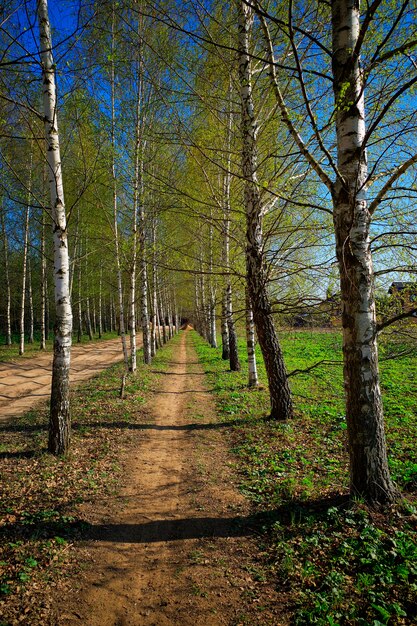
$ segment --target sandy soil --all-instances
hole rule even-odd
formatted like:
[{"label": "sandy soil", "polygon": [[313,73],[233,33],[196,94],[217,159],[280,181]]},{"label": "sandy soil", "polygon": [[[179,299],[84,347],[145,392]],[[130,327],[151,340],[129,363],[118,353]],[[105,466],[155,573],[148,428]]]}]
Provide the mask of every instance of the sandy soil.
[{"label": "sandy soil", "polygon": [[[273,623],[264,607],[274,601],[275,592],[266,583],[256,582],[251,573],[254,565],[250,555],[256,553],[249,525],[248,504],[232,484],[229,459],[222,437],[222,429],[214,420],[214,403],[204,384],[204,375],[197,361],[197,357],[184,331],[179,349],[168,371],[161,373],[161,387],[155,391],[154,400],[142,423],[137,425],[137,444],[125,460],[125,485],[121,492],[103,502],[83,509],[82,515],[90,524],[89,539],[77,547],[81,569],[88,568],[78,580],[74,580],[64,602],[65,612],[58,611],[57,624],[64,626],[86,625],[91,626],[211,626],[249,624],[279,624],[275,614]],[[261,602],[263,606],[259,619],[252,611],[248,622],[248,605]]]},{"label": "sandy soil", "polygon": [[[47,400],[50,394],[52,354],[40,352],[36,357],[28,359],[19,359],[14,362],[0,363],[0,420],[8,419],[22,414],[33,407],[42,400]],[[75,383],[90,378],[99,372],[122,359],[121,339],[111,340],[73,346],[71,353],[71,365],[70,382]]]}]

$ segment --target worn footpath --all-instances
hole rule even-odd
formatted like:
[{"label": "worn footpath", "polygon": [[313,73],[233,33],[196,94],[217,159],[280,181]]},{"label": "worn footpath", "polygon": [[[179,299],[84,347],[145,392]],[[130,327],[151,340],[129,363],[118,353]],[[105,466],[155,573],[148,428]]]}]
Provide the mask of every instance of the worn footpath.
[{"label": "worn footpath", "polygon": [[222,437],[222,425],[215,422],[214,403],[204,383],[204,375],[191,344],[189,331],[185,331],[168,370],[159,372],[160,383],[145,417],[134,425],[137,432],[136,446],[123,461],[125,466],[124,485],[121,492],[105,501],[84,507],[82,515],[89,525],[86,539],[75,547],[84,569],[80,577],[72,581],[62,610],[57,602],[57,623],[63,626],[85,625],[96,626],[131,626],[280,624],[269,609],[275,598],[275,592],[269,585],[253,577],[255,548],[251,531],[248,505],[231,480],[230,461]]}]

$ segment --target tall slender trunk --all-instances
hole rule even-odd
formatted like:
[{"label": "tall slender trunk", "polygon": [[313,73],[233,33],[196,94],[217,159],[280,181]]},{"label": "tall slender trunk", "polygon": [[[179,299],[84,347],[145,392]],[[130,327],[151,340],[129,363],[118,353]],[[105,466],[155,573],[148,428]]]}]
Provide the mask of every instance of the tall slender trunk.
[{"label": "tall slender trunk", "polygon": [[174,335],[173,320],[172,300],[171,296],[167,293],[167,302],[168,322],[169,334],[169,338],[172,339]]},{"label": "tall slender trunk", "polygon": [[206,288],[204,271],[203,260],[203,252],[202,245],[200,242],[199,264],[200,274],[199,278],[200,298],[201,329],[201,333],[204,339],[209,343],[209,325],[207,304],[206,297]]},{"label": "tall slender trunk", "polygon": [[88,262],[87,239],[85,239],[84,256],[85,254],[85,291],[86,295],[85,300],[85,313],[86,327],[89,340],[91,341],[93,340],[92,325],[91,320],[90,297],[89,271]]},{"label": "tall slender trunk", "polygon": [[31,260],[29,255],[28,257],[28,294],[29,316],[29,324],[28,341],[29,345],[34,343],[34,319],[33,296],[32,281]]},{"label": "tall slender trunk", "polygon": [[194,294],[195,306],[194,304],[195,312],[195,330],[202,336],[201,317],[201,313],[199,293],[199,278],[197,273],[194,278]]},{"label": "tall slender trunk", "polygon": [[258,379],[255,346],[255,331],[252,308],[247,285],[245,287],[246,311],[246,339],[247,345],[248,367],[248,387],[254,387],[258,386]]},{"label": "tall slender trunk", "polygon": [[159,300],[160,304],[159,307],[160,313],[160,317],[162,328],[162,332],[163,344],[166,344],[168,339],[167,335],[166,322],[166,311],[164,305],[163,299],[163,295],[160,290],[160,296]]},{"label": "tall slender trunk", "polygon": [[77,342],[79,343],[81,342],[83,325],[82,320],[82,272],[81,255],[81,251],[79,246],[79,253],[78,251],[79,256],[78,265],[78,302],[77,311],[78,315],[77,316],[78,320],[77,337]]},{"label": "tall slender trunk", "polygon": [[229,360],[230,356],[229,342],[229,338],[227,322],[227,309],[226,290],[224,290],[222,296],[221,322],[222,351],[222,360]]},{"label": "tall slender trunk", "polygon": [[241,367],[238,352],[238,346],[237,337],[233,313],[232,290],[230,269],[230,213],[231,209],[230,202],[231,172],[231,143],[233,114],[231,106],[232,90],[232,83],[230,79],[229,83],[227,113],[226,136],[226,143],[227,159],[225,171],[223,177],[223,242],[222,253],[223,261],[226,272],[226,283],[223,296],[223,303],[225,319],[227,331],[228,346],[226,351],[223,343],[223,359],[227,355],[229,362],[231,371],[240,371]]},{"label": "tall slender trunk", "polygon": [[87,294],[86,300],[86,304],[85,315],[87,331],[88,337],[91,342],[93,340],[93,336],[91,318],[90,303],[90,299],[88,295]]},{"label": "tall slender trunk", "polygon": [[292,416],[292,402],[282,354],[272,317],[272,312],[267,289],[267,274],[264,261],[262,223],[262,206],[257,177],[257,151],[256,146],[258,126],[254,111],[254,104],[252,94],[252,75],[249,45],[253,19],[252,9],[242,0],[240,4],[238,32],[239,30],[239,73],[242,111],[242,169],[245,180],[244,195],[247,228],[246,235],[247,242],[246,257],[249,295],[252,303],[254,320],[268,378],[271,406],[270,419],[284,420]]},{"label": "tall slender trunk", "polygon": [[9,262],[8,239],[7,235],[5,219],[4,215],[4,211],[2,209],[1,214],[1,220],[3,237],[4,255],[4,265],[6,288],[6,345],[12,345],[11,319],[11,290],[9,270]]},{"label": "tall slender trunk", "polygon": [[45,277],[45,303],[46,307],[45,312],[45,340],[46,342],[49,338],[49,333],[51,322],[50,308],[49,289],[49,287],[48,276],[46,272]]},{"label": "tall slender trunk", "polygon": [[42,210],[41,237],[41,270],[40,293],[41,300],[40,327],[40,349],[45,351],[46,347],[46,276],[45,231],[45,212]]},{"label": "tall slender trunk", "polygon": [[99,283],[99,290],[98,311],[98,334],[99,338],[102,338],[103,330],[103,322],[102,301],[102,267],[100,264]]},{"label": "tall slender trunk", "polygon": [[240,371],[241,367],[238,352],[238,342],[233,313],[232,294],[232,289],[231,284],[229,281],[226,291],[226,312],[228,328],[229,342],[229,359],[231,371]]},{"label": "tall slender trunk", "polygon": [[93,297],[93,304],[92,321],[92,325],[93,335],[96,335],[97,333],[97,323],[96,304],[96,299],[97,298]]},{"label": "tall slender trunk", "polygon": [[163,343],[161,335],[161,321],[158,303],[156,307],[157,329],[157,340],[158,348],[162,348]]},{"label": "tall slender trunk", "polygon": [[48,450],[56,455],[66,453],[70,444],[70,422],[69,377],[72,324],[72,314],[69,293],[69,262],[67,230],[57,117],[57,105],[52,44],[48,12],[47,0],[38,0],[37,8],[40,36],[40,43],[43,83],[43,94],[45,129],[47,145],[48,171],[51,199],[51,206],[54,235],[54,264],[56,317],[53,361]]},{"label": "tall slender trunk", "polygon": [[371,216],[369,212],[365,189],[368,176],[367,157],[363,142],[366,130],[364,94],[359,59],[354,53],[360,33],[360,20],[359,3],[354,0],[333,0],[332,5],[333,59],[333,81],[335,100],[339,179],[334,186],[333,195],[337,258],[339,266],[342,304],[343,344],[347,431],[349,444],[351,491],[353,495],[363,497],[371,504],[392,502],[398,495],[391,480],[388,467],[379,374],[374,291],[374,278],[369,233]]},{"label": "tall slender trunk", "polygon": [[154,356],[156,354],[157,346],[156,327],[157,323],[157,284],[156,282],[157,278],[156,255],[156,221],[154,215],[152,218],[152,292],[151,296],[152,300],[152,321],[151,344],[151,356]]},{"label": "tall slender trunk", "polygon": [[32,193],[31,188],[32,175],[33,155],[32,144],[31,147],[29,165],[29,174],[28,178],[29,182],[28,191],[28,199],[25,213],[24,234],[23,259],[22,264],[22,283],[21,298],[19,332],[20,337],[19,342],[19,353],[20,355],[24,354],[25,342],[25,315],[26,293],[27,271],[28,247],[29,229],[31,198]]},{"label": "tall slender trunk", "polygon": [[211,210],[210,208],[209,238],[209,273],[210,271],[209,280],[209,315],[210,327],[209,334],[210,344],[213,348],[217,348],[216,323],[216,293],[213,278],[213,228]]},{"label": "tall slender trunk", "polygon": [[118,205],[117,188],[116,165],[115,123],[115,65],[114,61],[115,49],[115,9],[113,0],[112,21],[111,54],[111,135],[112,157],[113,206],[113,231],[115,247],[115,255],[117,275],[118,298],[119,304],[119,329],[121,338],[124,361],[126,370],[129,370],[129,361],[126,341],[124,316],[123,299],[122,270],[121,265],[119,239],[118,224]]},{"label": "tall slender trunk", "polygon": [[[75,231],[73,256],[71,260],[70,267],[70,296],[72,300],[73,289],[76,265],[78,261],[77,255],[77,251],[81,252],[80,248],[79,243],[80,221],[80,209],[78,205],[77,211],[77,215]],[[79,259],[81,259],[81,253],[79,255]]]}]

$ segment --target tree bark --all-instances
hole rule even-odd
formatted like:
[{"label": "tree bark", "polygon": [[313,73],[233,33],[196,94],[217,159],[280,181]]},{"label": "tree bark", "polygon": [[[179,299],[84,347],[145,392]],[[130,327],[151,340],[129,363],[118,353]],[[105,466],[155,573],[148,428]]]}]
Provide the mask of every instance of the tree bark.
[{"label": "tree bark", "polygon": [[229,343],[229,336],[227,322],[227,301],[226,290],[224,290],[222,297],[222,302],[221,325],[222,349],[222,360],[229,360],[230,356]]},{"label": "tree bark", "polygon": [[32,281],[31,260],[29,255],[28,257],[28,293],[29,315],[29,324],[28,341],[29,345],[34,343],[34,315],[33,298]]},{"label": "tree bark", "polygon": [[270,419],[283,420],[292,417],[292,402],[282,354],[272,317],[272,312],[267,289],[267,274],[264,261],[262,225],[262,206],[257,177],[257,151],[256,144],[258,129],[258,124],[255,116],[252,92],[252,76],[249,46],[253,17],[252,11],[243,0],[239,3],[239,71],[242,117],[242,170],[245,181],[244,196],[247,229],[246,234],[247,245],[246,250],[246,258],[249,294],[252,303],[254,320],[268,378],[271,407]]},{"label": "tree bark", "polygon": [[212,212],[211,206],[210,208],[209,235],[209,283],[208,287],[209,293],[209,341],[212,348],[217,348],[216,314],[216,292],[213,279],[213,235]]},{"label": "tree bark", "polygon": [[52,377],[48,450],[55,455],[61,455],[67,452],[70,444],[70,422],[69,377],[72,324],[72,313],[69,292],[69,262],[67,230],[57,117],[57,105],[51,33],[49,24],[47,0],[38,0],[37,9],[40,37],[40,48],[43,82],[43,98],[46,140],[47,144],[48,174],[50,189],[52,218],[54,234],[54,266],[56,315]]},{"label": "tree bark", "polygon": [[223,200],[224,204],[223,213],[223,244],[222,253],[224,266],[227,272],[226,281],[223,298],[226,324],[227,334],[228,342],[227,350],[223,347],[223,354],[226,355],[229,361],[231,371],[240,371],[241,367],[238,352],[238,345],[233,313],[232,290],[230,269],[230,213],[231,209],[230,202],[231,172],[231,157],[232,113],[231,103],[232,95],[232,83],[230,79],[228,93],[228,103],[226,133],[226,142],[227,160],[226,167],[223,178]]},{"label": "tree bark", "polygon": [[[238,343],[233,314],[232,291],[231,284],[229,281],[226,290],[226,310],[229,341],[229,362],[231,371],[240,371],[241,367],[238,351]],[[230,281],[230,277],[227,278]]]},{"label": "tree bark", "polygon": [[103,321],[102,300],[102,267],[100,264],[99,285],[99,290],[98,311],[98,335],[100,339],[102,338],[103,328]]},{"label": "tree bark", "polygon": [[10,346],[12,343],[11,320],[11,290],[9,268],[9,263],[8,240],[5,219],[3,209],[1,212],[4,252],[4,268],[5,272],[6,292],[6,345]]},{"label": "tree bark", "polygon": [[25,345],[25,313],[26,293],[27,271],[28,248],[29,228],[31,197],[32,166],[33,158],[32,145],[31,149],[29,165],[29,174],[28,178],[29,182],[28,199],[25,213],[24,232],[22,271],[22,282],[20,314],[19,333],[19,354],[23,356]]},{"label": "tree bark", "polygon": [[333,69],[339,177],[333,188],[334,220],[336,239],[336,252],[339,266],[342,304],[343,344],[347,431],[349,444],[351,492],[353,496],[363,497],[369,504],[390,503],[396,498],[397,492],[391,480],[388,467],[379,374],[374,293],[374,278],[369,233],[371,219],[365,189],[368,173],[366,149],[362,146],[365,135],[365,112],[364,93],[359,59],[354,53],[360,32],[359,3],[355,0],[333,0],[332,7]]},{"label": "tree bark", "polygon": [[46,212],[42,211],[41,236],[41,272],[40,295],[41,299],[40,328],[40,350],[46,350],[46,334],[45,330],[46,324],[46,271],[45,236],[45,213]]},{"label": "tree bark", "polygon": [[79,255],[78,263],[78,298],[77,311],[78,315],[77,316],[78,320],[77,337],[77,343],[80,343],[82,338],[83,325],[82,318],[82,278],[81,249],[81,245],[79,242],[78,249],[78,257]]},{"label": "tree bark", "polygon": [[113,205],[113,229],[115,248],[117,279],[119,314],[119,328],[125,367],[129,371],[129,361],[126,340],[123,301],[123,289],[118,227],[118,208],[117,185],[116,169],[115,120],[115,65],[114,61],[115,49],[115,9],[113,1],[112,20],[111,45],[111,134],[112,156]]},{"label": "tree bark", "polygon": [[85,304],[85,315],[86,327],[89,340],[92,341],[93,339],[92,325],[91,321],[90,298],[89,273],[88,262],[87,239],[85,239],[84,253],[85,255],[85,289],[86,293]]},{"label": "tree bark", "polygon": [[156,221],[154,215],[152,218],[152,291],[151,295],[152,301],[152,320],[151,343],[151,357],[155,356],[158,345],[157,344],[157,308],[157,278],[156,255]]},{"label": "tree bark", "polygon": [[247,345],[248,367],[248,387],[257,387],[259,383],[258,380],[257,367],[255,349],[255,332],[252,308],[247,285],[245,288],[246,310],[246,339]]}]

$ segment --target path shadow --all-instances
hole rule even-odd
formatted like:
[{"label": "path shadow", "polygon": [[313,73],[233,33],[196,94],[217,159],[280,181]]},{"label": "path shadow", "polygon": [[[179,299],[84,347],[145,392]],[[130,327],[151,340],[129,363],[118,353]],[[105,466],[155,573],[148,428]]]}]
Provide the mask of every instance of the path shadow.
[{"label": "path shadow", "polygon": [[117,422],[90,424],[73,423],[73,429],[76,430],[82,428],[122,428],[134,430],[174,431],[212,430],[236,426],[239,422],[239,420],[219,423],[191,423],[179,425],[169,425],[146,423],[142,424],[138,424],[126,422]]},{"label": "path shadow", "polygon": [[261,511],[248,516],[222,517],[204,517],[173,519],[160,519],[134,524],[90,524],[81,519],[69,522],[40,520],[30,524],[15,523],[3,526],[4,533],[15,538],[33,536],[45,538],[51,538],[58,535],[67,539],[119,543],[118,544],[168,542],[190,539],[238,537],[269,534],[278,521],[280,526],[292,529],[296,532],[303,532],[299,525],[305,520],[313,517],[320,518],[332,507],[345,507],[350,503],[347,495],[336,494],[320,500],[310,501],[292,501],[270,511]]},{"label": "path shadow", "polygon": [[[154,430],[158,431],[169,430],[173,431],[202,430],[212,430],[246,425],[249,420],[251,424],[265,422],[264,416],[259,418],[247,420],[243,417],[222,422],[201,423],[195,422],[179,425],[168,425],[148,423],[137,423],[126,421],[102,422],[98,421],[93,423],[73,421],[71,426],[73,430],[100,428],[109,429],[115,428],[120,429],[143,430]],[[10,424],[8,423],[0,426],[0,432],[9,433],[17,432],[28,433],[40,433],[48,430],[48,424],[46,420],[44,424],[30,425]]]}]

